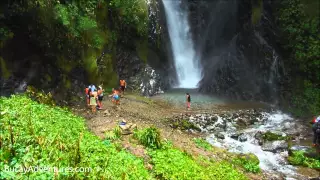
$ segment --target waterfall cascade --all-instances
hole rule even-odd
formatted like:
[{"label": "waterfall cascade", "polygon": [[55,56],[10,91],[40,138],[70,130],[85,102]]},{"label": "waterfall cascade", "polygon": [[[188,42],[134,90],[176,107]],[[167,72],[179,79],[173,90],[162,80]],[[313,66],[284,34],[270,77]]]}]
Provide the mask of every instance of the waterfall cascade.
[{"label": "waterfall cascade", "polygon": [[181,1],[177,0],[162,0],[164,5],[167,21],[169,33],[170,38],[173,50],[174,62],[178,77],[179,84],[178,87],[181,88],[197,88],[198,83],[201,78],[201,74],[199,62],[199,57],[197,59],[192,38],[190,34],[190,28],[188,20],[188,14],[182,10],[181,5]]}]

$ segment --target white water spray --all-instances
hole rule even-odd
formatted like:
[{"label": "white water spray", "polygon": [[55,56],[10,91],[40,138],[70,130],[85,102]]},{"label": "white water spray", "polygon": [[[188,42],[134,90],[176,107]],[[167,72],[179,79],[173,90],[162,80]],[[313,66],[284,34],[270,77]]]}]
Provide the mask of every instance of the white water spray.
[{"label": "white water spray", "polygon": [[183,88],[196,88],[198,83],[201,78],[201,74],[198,63],[199,63],[199,58],[196,57],[195,49],[194,48],[192,39],[190,35],[190,28],[187,15],[180,6],[182,1],[176,0],[162,0],[164,5],[168,26],[169,34],[171,41],[173,52],[175,66],[178,76],[179,83],[178,87]]}]

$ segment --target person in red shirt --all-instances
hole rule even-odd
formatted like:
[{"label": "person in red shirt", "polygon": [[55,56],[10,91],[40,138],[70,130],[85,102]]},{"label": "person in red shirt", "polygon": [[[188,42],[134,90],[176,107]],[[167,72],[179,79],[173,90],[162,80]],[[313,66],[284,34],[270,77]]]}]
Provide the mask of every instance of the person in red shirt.
[{"label": "person in red shirt", "polygon": [[314,134],[313,141],[313,146],[316,146],[317,142],[319,146],[320,144],[320,116],[317,117],[312,120],[312,129]]},{"label": "person in red shirt", "polygon": [[90,104],[90,98],[89,91],[89,87],[86,87],[85,89],[86,99],[87,105],[89,108]]}]

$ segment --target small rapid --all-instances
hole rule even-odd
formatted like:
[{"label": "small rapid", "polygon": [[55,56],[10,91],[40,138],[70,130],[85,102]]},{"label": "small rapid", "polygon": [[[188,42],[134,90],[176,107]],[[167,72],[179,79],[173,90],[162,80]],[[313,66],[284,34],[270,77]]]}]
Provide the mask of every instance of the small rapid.
[{"label": "small rapid", "polygon": [[[231,152],[240,153],[253,153],[259,158],[260,162],[259,167],[266,171],[275,172],[273,171],[279,172],[285,174],[290,177],[296,175],[295,171],[295,167],[288,165],[285,158],[289,155],[287,149],[282,152],[276,153],[268,151],[263,150],[263,146],[259,145],[255,136],[257,133],[271,131],[275,133],[281,134],[282,136],[286,136],[286,134],[282,133],[284,129],[284,123],[292,123],[293,119],[289,116],[278,111],[274,113],[262,113],[264,119],[266,119],[264,124],[254,126],[244,130],[242,132],[247,140],[242,142],[231,137],[234,132],[234,129],[232,125],[230,125],[226,132],[221,133],[225,135],[225,139],[220,140],[213,134],[207,138],[208,142],[209,142],[215,146],[225,148]],[[274,146],[280,146],[281,141],[277,141],[272,144]]]},{"label": "small rapid", "polygon": [[[308,127],[300,121],[280,111],[267,108],[247,108],[245,109],[235,109],[212,111],[212,113],[208,113],[208,111],[201,113],[186,114],[175,118],[187,119],[192,123],[199,127],[202,133],[207,134],[207,141],[214,146],[222,148],[234,153],[251,153],[256,155],[260,162],[259,167],[266,172],[278,177],[275,179],[309,179],[297,172],[297,168],[289,164],[287,160],[289,153],[289,147],[293,150],[307,150],[311,147],[300,145],[297,142],[304,139],[308,136],[306,133]],[[289,146],[290,142],[288,137],[290,137],[293,146]]]}]

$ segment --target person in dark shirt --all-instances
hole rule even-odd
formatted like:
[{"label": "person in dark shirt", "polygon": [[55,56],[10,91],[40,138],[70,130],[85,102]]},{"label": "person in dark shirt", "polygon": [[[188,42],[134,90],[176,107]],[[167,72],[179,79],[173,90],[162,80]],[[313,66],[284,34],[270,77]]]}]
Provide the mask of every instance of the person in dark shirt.
[{"label": "person in dark shirt", "polygon": [[191,97],[189,93],[186,93],[186,100],[187,110],[191,109],[190,108],[191,101]]}]

